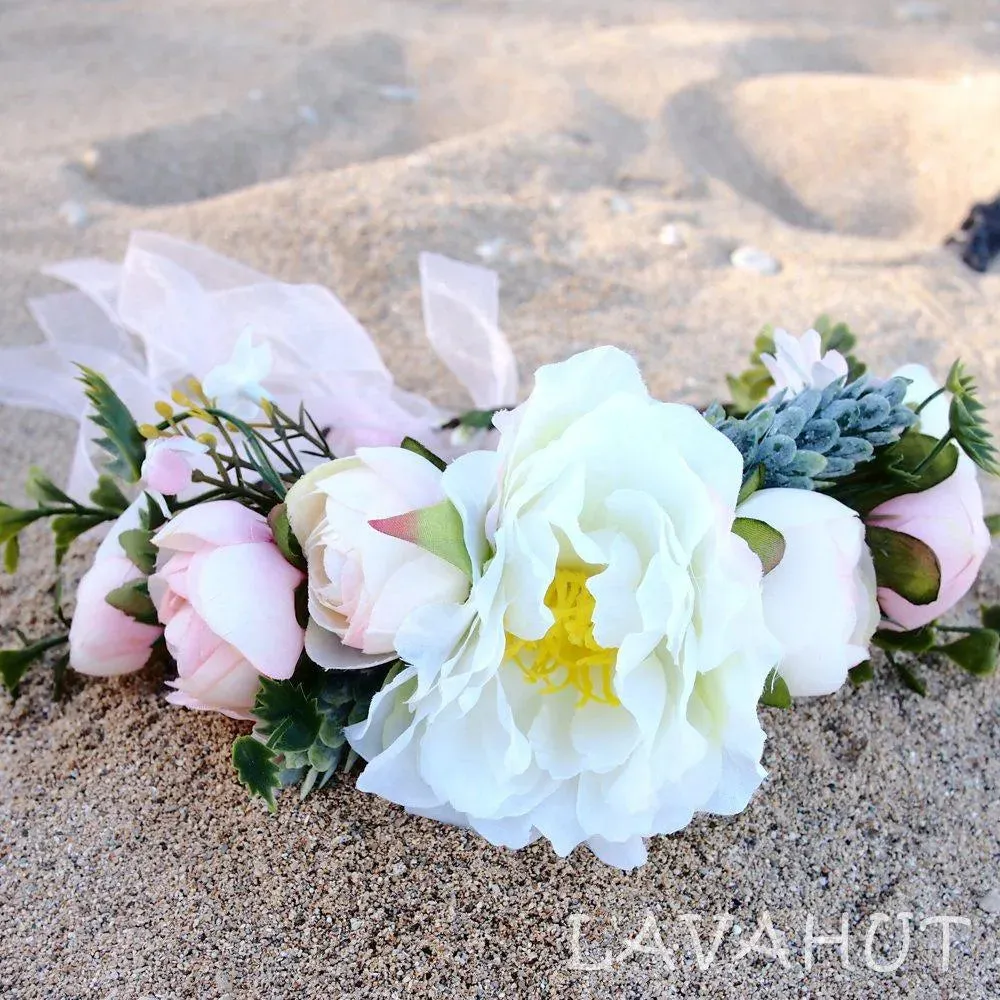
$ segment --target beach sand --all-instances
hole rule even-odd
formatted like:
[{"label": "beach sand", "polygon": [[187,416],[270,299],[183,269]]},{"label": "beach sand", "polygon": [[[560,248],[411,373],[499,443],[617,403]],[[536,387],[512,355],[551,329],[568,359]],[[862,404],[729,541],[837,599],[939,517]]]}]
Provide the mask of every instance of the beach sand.
[{"label": "beach sand", "polygon": [[[416,259],[425,248],[494,266],[502,276],[502,318],[524,371],[594,344],[613,342],[635,353],[661,396],[702,403],[721,393],[766,321],[800,332],[822,311],[851,324],[880,372],[911,359],[944,369],[961,354],[992,401],[1000,387],[1000,273],[974,275],[942,241],[972,203],[1000,190],[1000,2],[894,3],[860,0],[409,2],[309,0],[6,0],[0,21],[0,343],[36,341],[25,298],[56,286],[36,273],[43,263],[84,254],[120,259],[132,228],[158,229],[203,243],[285,279],[326,283],[367,324],[403,385],[455,402],[422,341]],[[647,866],[623,875],[581,850],[561,861],[544,842],[514,855],[361,794],[348,779],[301,802],[285,794],[274,818],[243,794],[227,760],[237,724],[164,706],[161,677],[76,681],[57,705],[40,674],[14,704],[0,697],[0,993],[9,998],[494,997],[996,997],[1000,992],[996,938],[1000,905],[1000,686],[937,663],[926,666],[927,699],[903,689],[884,666],[868,688],[765,713],[769,778],[743,816],[700,819],[680,835],[653,840]],[[0,497],[16,503],[30,463],[63,473],[75,432],[55,417],[0,409]],[[26,542],[21,575],[0,580],[0,642],[50,625],[51,549],[39,532]],[[875,913],[893,918],[874,939],[873,954],[884,962],[903,947],[901,912],[914,914],[910,953],[894,975],[868,968],[863,947]],[[827,945],[808,969],[803,944],[811,914],[815,933],[834,934],[846,914],[852,969]],[[766,955],[738,956],[767,913],[788,949],[789,967]],[[722,914],[733,921],[710,968],[699,969],[684,914],[695,917],[706,950]],[[732,267],[731,251],[751,244],[781,262],[772,276]],[[959,616],[1000,597],[997,556]],[[919,923],[944,913],[964,917],[943,971],[940,928]],[[649,913],[671,953],[620,955],[646,925],[645,946],[655,951]],[[581,960],[574,960],[573,923],[579,923]],[[66,569],[80,573],[87,547]]]}]

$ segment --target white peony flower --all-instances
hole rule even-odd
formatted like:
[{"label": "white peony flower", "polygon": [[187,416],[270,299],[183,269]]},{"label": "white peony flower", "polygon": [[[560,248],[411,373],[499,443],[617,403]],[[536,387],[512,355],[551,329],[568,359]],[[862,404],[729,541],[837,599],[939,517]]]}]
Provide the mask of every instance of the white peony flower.
[{"label": "white peony flower", "polygon": [[831,694],[847,680],[848,670],[868,658],[870,641],[880,621],[873,560],[865,541],[865,527],[856,513],[838,501],[821,493],[798,489],[767,489],[754,493],[738,510],[739,516],[762,520],[779,531],[785,539],[785,552],[779,564],[763,579],[764,616],[770,629],[784,647],[778,670],[793,697]]},{"label": "white peony flower", "polygon": [[420,814],[472,827],[493,843],[518,849],[541,835],[563,856],[583,842],[608,863],[630,869],[646,860],[644,837],[680,830],[698,810],[729,815],[743,810],[764,776],[760,761],[764,740],[755,709],[765,680],[781,651],[763,620],[760,561],[731,530],[743,469],[738,450],[690,407],[653,401],[633,360],[614,348],[599,348],[540,370],[528,402],[499,418],[499,452],[475,452],[457,460],[443,474],[443,488],[460,513],[473,565],[473,584],[467,601],[428,605],[410,614],[397,633],[397,649],[408,665],[374,698],[367,720],[346,730],[352,746],[369,762],[358,785]]},{"label": "white peony flower", "polygon": [[273,362],[271,346],[266,342],[254,347],[250,330],[245,330],[237,340],[230,360],[210,370],[201,382],[207,397],[216,399],[220,408],[242,419],[251,419],[259,413],[261,400],[271,398],[261,383],[271,374]]},{"label": "white peony flower", "polygon": [[307,558],[309,574],[308,598],[310,619],[306,636],[306,649],[313,660],[328,670],[367,666],[395,658],[396,631],[408,614],[421,604],[464,601],[469,591],[469,576],[438,557],[409,542],[385,535],[369,525],[369,521],[401,514],[444,500],[441,471],[426,459],[403,448],[359,448],[355,456],[325,463],[312,470],[289,490],[286,501],[290,525]]},{"label": "white peony flower", "polygon": [[761,354],[761,360],[774,380],[774,393],[786,388],[793,396],[809,388],[823,389],[838,379],[848,375],[848,365],[846,360],[839,352],[831,350],[822,355],[821,335],[812,328],[799,338],[795,338],[782,329],[774,331],[775,355]]}]

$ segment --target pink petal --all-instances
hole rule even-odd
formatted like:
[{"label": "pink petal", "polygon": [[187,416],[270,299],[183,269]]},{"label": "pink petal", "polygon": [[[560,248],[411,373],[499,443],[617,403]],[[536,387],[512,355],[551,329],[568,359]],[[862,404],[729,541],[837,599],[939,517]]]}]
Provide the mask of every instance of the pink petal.
[{"label": "pink petal", "polygon": [[165,524],[152,540],[159,548],[181,552],[200,552],[208,548],[237,545],[254,542],[271,542],[273,538],[271,531],[264,517],[234,501],[222,500],[197,505],[181,512]]},{"label": "pink petal", "polygon": [[294,602],[294,592],[304,575],[287,562],[276,547],[266,544],[233,545],[203,553],[192,561],[188,576],[192,605],[214,633],[237,649],[260,672],[273,679],[286,679],[292,675],[303,648],[303,631],[297,623]]}]

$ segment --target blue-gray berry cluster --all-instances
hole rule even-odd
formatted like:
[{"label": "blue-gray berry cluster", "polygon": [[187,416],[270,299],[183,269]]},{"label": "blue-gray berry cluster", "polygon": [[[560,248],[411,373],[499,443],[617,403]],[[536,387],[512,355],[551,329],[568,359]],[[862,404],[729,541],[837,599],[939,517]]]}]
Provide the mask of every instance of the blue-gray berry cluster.
[{"label": "blue-gray berry cluster", "polygon": [[821,488],[822,482],[846,476],[874,456],[876,448],[892,444],[917,420],[913,411],[902,402],[909,382],[901,377],[880,382],[864,376],[846,385],[842,378],[823,390],[808,389],[794,396],[782,391],[756,407],[743,418],[728,417],[718,403],[711,405],[704,416],[736,445],[743,456],[745,480],[759,467],[763,468],[763,487]]}]

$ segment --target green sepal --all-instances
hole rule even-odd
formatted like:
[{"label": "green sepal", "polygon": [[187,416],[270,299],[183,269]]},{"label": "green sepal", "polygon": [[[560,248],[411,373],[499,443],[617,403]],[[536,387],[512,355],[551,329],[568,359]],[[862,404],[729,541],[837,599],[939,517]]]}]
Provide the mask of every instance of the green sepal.
[{"label": "green sepal", "polygon": [[738,517],[733,522],[732,532],[744,540],[761,561],[764,574],[771,572],[780,562],[784,555],[786,546],[785,539],[779,531],[763,521],[754,518]]},{"label": "green sepal", "polygon": [[1000,514],[991,514],[993,515],[988,515],[984,518],[987,529],[992,537],[997,537],[1000,533]]},{"label": "green sepal", "polygon": [[61,515],[53,518],[51,524],[55,542],[55,561],[57,566],[61,564],[71,544],[80,536],[95,527],[106,522],[108,518],[99,514],[74,514]]},{"label": "green sepal", "polygon": [[874,459],[864,464],[853,474],[833,483],[828,493],[863,516],[885,502],[898,496],[926,491],[949,478],[955,471],[959,457],[959,449],[951,443],[934,454],[940,443],[939,439],[918,433],[912,429],[903,434],[899,441],[880,450]]},{"label": "green sepal", "polygon": [[369,524],[376,530],[386,535],[410,542],[443,559],[470,577],[472,573],[471,558],[464,541],[464,529],[460,514],[452,502],[446,499],[435,505],[392,517],[370,520]]},{"label": "green sepal", "polygon": [[791,708],[792,699],[786,682],[774,668],[765,680],[763,691],[758,702],[765,706],[783,709]]},{"label": "green sepal", "polygon": [[153,543],[151,534],[148,530],[141,528],[136,528],[121,532],[118,537],[120,547],[133,564],[146,576],[152,574],[156,567],[157,549]]},{"label": "green sepal", "polygon": [[928,651],[933,647],[937,640],[934,629],[929,625],[922,628],[910,631],[894,631],[887,629],[879,629],[872,638],[872,643],[881,649],[892,652],[898,651],[918,655]]},{"label": "green sepal", "polygon": [[873,557],[878,584],[895,592],[904,599],[917,606],[932,604],[938,598],[941,581],[940,564],[934,551],[924,542],[910,535],[875,526],[867,526],[866,538]]},{"label": "green sepal", "polygon": [[98,477],[98,484],[90,494],[91,501],[98,507],[121,514],[129,507],[129,501],[112,477],[103,474]]},{"label": "green sepal", "polygon": [[49,650],[68,641],[68,635],[63,634],[49,637],[16,650],[0,650],[0,682],[13,697],[17,698],[20,683],[32,665]]},{"label": "green sepal", "polygon": [[946,656],[969,673],[979,677],[991,674],[995,671],[1000,650],[1000,634],[990,628],[971,631],[960,638],[947,644],[934,647],[932,651]]},{"label": "green sepal", "polygon": [[440,470],[443,471],[447,468],[447,464],[444,459],[437,455],[417,440],[408,436],[403,439],[400,446],[403,449],[418,455],[426,460]]},{"label": "green sepal", "polygon": [[131,413],[103,376],[88,367],[80,365],[80,370],[86,396],[92,407],[91,421],[106,434],[94,442],[110,456],[109,471],[122,480],[131,483],[138,482],[141,475],[141,467],[145,457],[145,442]]},{"label": "green sepal", "polygon": [[273,535],[275,543],[281,553],[290,564],[301,570],[306,570],[306,560],[300,545],[291,527],[286,505],[282,503],[275,506],[269,513],[267,519]]},{"label": "green sepal", "polygon": [[746,477],[738,495],[737,502],[737,507],[744,502],[757,491],[762,488],[766,477],[766,471],[763,465],[757,465]]},{"label": "green sepal", "polygon": [[307,752],[319,735],[322,719],[315,698],[306,693],[302,685],[293,680],[277,681],[262,676],[257,693],[253,711],[259,722],[259,732],[266,737],[268,746],[279,753]]},{"label": "green sepal", "polygon": [[127,615],[139,623],[149,625],[155,625],[159,623],[155,606],[149,595],[148,582],[144,578],[128,583],[109,592],[105,598],[106,603]]},{"label": "green sepal", "polygon": [[263,743],[248,734],[235,738],[232,747],[232,762],[240,781],[252,795],[262,797],[272,813],[276,812],[275,792],[280,786],[279,770],[274,751]]},{"label": "green sepal", "polygon": [[866,660],[848,670],[848,678],[853,687],[858,688],[864,684],[872,681],[874,677],[874,670],[872,660]]}]

